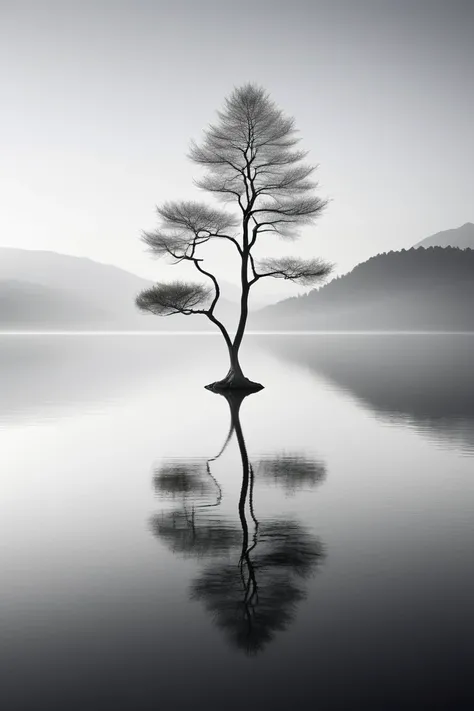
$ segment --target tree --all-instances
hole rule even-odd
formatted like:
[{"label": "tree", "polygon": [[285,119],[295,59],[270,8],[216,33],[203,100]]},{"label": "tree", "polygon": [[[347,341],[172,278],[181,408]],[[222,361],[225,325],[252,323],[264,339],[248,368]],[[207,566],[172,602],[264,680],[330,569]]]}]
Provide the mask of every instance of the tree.
[{"label": "tree", "polygon": [[[250,290],[260,279],[279,278],[306,285],[318,283],[332,271],[332,265],[318,258],[304,260],[294,256],[257,258],[253,250],[264,232],[285,238],[296,238],[298,228],[315,220],[326,206],[327,201],[314,195],[317,183],[310,179],[316,168],[305,163],[306,152],[297,148],[298,140],[293,118],[288,117],[276,106],[263,89],[252,84],[248,84],[234,90],[226,100],[223,110],[218,112],[218,122],[206,128],[201,146],[192,142],[189,157],[206,171],[197,185],[233,209],[229,211],[193,201],[169,202],[156,209],[161,222],[155,231],[143,233],[142,238],[153,256],[169,258],[174,264],[189,262],[208,280],[208,284],[181,281],[157,284],[139,294],[136,300],[138,308],[161,316],[203,314],[220,329],[229,351],[230,367],[225,378],[207,387],[216,391],[231,389],[259,390],[264,387],[245,378],[239,360],[239,353],[248,320]],[[201,248],[213,240],[225,241],[232,246],[240,263],[240,316],[234,337],[214,314],[221,292],[217,276],[204,267]]]}]

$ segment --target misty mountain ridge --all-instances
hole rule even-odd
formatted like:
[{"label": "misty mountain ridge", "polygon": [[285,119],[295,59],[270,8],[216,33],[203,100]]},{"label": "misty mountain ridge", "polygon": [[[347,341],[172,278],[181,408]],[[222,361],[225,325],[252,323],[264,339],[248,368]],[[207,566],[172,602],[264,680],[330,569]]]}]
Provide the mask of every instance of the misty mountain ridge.
[{"label": "misty mountain ridge", "polygon": [[423,330],[470,331],[474,329],[474,250],[454,248],[430,247],[405,250],[380,254],[355,267],[350,273],[334,279],[323,287],[313,290],[306,295],[286,300],[255,313],[250,328],[270,330],[339,330],[343,331],[366,330]]},{"label": "misty mountain ridge", "polygon": [[429,247],[456,247],[462,249],[474,249],[474,223],[468,222],[458,228],[452,229],[439,232],[426,238],[415,244],[415,248],[420,247],[428,248]]},{"label": "misty mountain ridge", "polygon": [[34,328],[46,328],[52,324],[58,327],[65,328],[73,321],[76,325],[81,324],[85,327],[95,323],[107,321],[107,312],[89,301],[81,298],[78,294],[71,290],[48,287],[40,284],[15,280],[0,280],[0,325],[15,328],[20,324]]},{"label": "misty mountain ridge", "polygon": [[[433,235],[412,249],[378,255],[355,267],[350,273],[335,278],[327,284],[304,295],[292,297],[257,311],[259,297],[251,301],[254,310],[250,317],[249,329],[261,330],[474,330],[474,256],[474,250],[464,247],[429,247],[427,242],[453,240],[464,245],[474,231],[473,223],[467,223],[461,227]],[[214,330],[205,317],[176,316],[165,318],[140,313],[134,304],[136,295],[153,283],[121,268],[96,262],[88,258],[60,254],[48,251],[0,248],[0,329],[8,330],[43,329],[190,331]],[[220,299],[216,313],[231,329],[236,324],[238,291],[236,286],[224,281],[222,285],[224,297]]]},{"label": "misty mountain ridge", "polygon": [[[9,330],[41,329],[144,330],[162,331],[169,330],[209,330],[209,321],[204,317],[188,317],[179,315],[168,318],[161,318],[148,314],[141,314],[135,306],[135,298],[141,290],[151,287],[153,283],[121,268],[96,262],[88,258],[71,256],[48,251],[0,248],[0,329]],[[222,318],[235,319],[235,307],[223,298],[219,306]]]}]

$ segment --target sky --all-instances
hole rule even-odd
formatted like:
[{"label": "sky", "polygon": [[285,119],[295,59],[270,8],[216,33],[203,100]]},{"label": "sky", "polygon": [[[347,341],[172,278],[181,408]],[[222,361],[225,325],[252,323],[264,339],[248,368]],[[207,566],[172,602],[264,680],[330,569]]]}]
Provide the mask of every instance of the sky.
[{"label": "sky", "polygon": [[[110,263],[155,280],[172,269],[150,259],[139,238],[142,230],[156,226],[154,206],[170,199],[210,199],[192,184],[200,170],[186,158],[190,140],[199,138],[233,88],[250,81],[263,86],[282,110],[294,117],[310,161],[318,165],[319,195],[330,198],[330,205],[315,226],[305,228],[298,243],[282,245],[274,236],[264,246],[267,254],[288,253],[323,257],[334,262],[340,274],[375,254],[409,247],[430,234],[474,221],[474,83],[474,2],[470,0],[230,0],[109,0],[0,0],[0,83],[2,100],[0,142],[0,246],[51,250]],[[221,256],[225,277],[235,278],[226,257]]]}]

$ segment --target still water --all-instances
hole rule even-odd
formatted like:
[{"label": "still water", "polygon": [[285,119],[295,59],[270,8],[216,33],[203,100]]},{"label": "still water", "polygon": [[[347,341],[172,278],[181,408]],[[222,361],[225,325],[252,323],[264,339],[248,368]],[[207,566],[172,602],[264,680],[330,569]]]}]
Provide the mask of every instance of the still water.
[{"label": "still water", "polygon": [[473,709],[474,597],[474,336],[470,335],[248,335],[242,360],[247,376],[266,385],[262,392],[231,401],[202,388],[226,372],[226,355],[218,336],[141,335],[0,336],[0,573],[0,706],[7,711],[130,711],[204,709]]}]

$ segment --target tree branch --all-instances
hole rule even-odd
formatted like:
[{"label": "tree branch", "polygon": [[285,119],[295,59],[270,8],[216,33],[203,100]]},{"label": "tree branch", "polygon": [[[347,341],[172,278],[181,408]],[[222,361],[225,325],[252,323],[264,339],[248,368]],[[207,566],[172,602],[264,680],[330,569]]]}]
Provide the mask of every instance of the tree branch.
[{"label": "tree branch", "polygon": [[263,273],[259,273],[255,272],[255,276],[251,283],[255,283],[259,279],[267,277],[280,278],[304,285],[310,285],[321,281],[327,277],[333,271],[333,265],[320,259],[311,259],[305,260],[294,257],[283,257],[279,258],[268,258],[259,261],[257,268],[267,270]]},{"label": "tree branch", "polygon": [[212,281],[214,285],[215,295],[213,300],[210,306],[208,311],[212,314],[217,303],[220,297],[220,288],[218,282],[216,278],[212,273],[205,270],[201,267],[199,263],[201,260],[195,258],[191,260],[194,262],[196,268],[203,274],[209,277]]},{"label": "tree branch", "polygon": [[186,315],[193,313],[206,313],[206,310],[195,310],[195,307],[205,304],[211,294],[211,289],[197,283],[188,283],[180,281],[158,284],[142,291],[136,298],[135,303],[139,310],[152,313],[156,315],[166,316],[178,313]]}]

